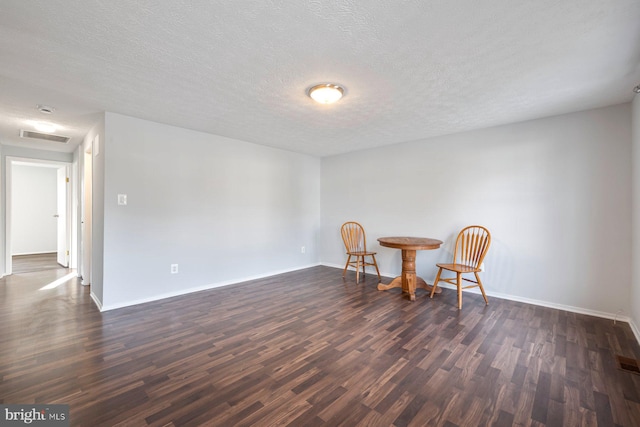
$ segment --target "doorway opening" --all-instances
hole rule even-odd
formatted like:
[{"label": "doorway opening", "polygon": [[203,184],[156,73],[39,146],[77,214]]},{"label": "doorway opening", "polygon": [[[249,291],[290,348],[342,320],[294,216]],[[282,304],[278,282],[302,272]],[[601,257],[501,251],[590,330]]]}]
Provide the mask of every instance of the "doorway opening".
[{"label": "doorway opening", "polygon": [[70,163],[7,157],[6,215],[5,270],[6,275],[14,273],[14,259],[16,264],[16,272],[39,271],[44,269],[65,268],[75,267],[76,255],[71,245],[73,230],[75,222],[72,207],[72,176]]}]

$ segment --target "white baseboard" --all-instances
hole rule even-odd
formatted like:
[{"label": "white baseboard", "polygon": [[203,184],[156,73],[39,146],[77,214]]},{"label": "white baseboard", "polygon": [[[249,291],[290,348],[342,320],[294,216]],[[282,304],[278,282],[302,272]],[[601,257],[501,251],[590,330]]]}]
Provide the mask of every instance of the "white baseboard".
[{"label": "white baseboard", "polygon": [[633,319],[629,319],[629,321],[628,322],[635,336],[635,337],[639,344],[640,342],[640,329],[636,324]]},{"label": "white baseboard", "polygon": [[[108,311],[135,305],[159,300],[215,288],[237,284],[313,267],[320,265],[339,269],[343,270],[345,266],[328,263],[317,263],[289,269],[280,270],[252,276],[195,287],[173,292],[156,295],[151,297],[105,306],[104,307],[92,292],[90,294],[92,299],[100,311]],[[486,291],[488,297],[493,297],[571,312],[619,321],[628,322],[638,342],[640,343],[640,328],[628,316],[554,303],[552,302],[533,299],[512,295]],[[456,287],[447,283],[442,283],[438,286],[455,290]],[[479,289],[468,289],[463,291],[465,292],[480,294]],[[382,276],[391,278],[396,277],[394,274],[380,272]]]},{"label": "white baseboard", "polygon": [[273,276],[286,273],[300,270],[321,265],[317,263],[283,270],[274,271],[258,275],[250,276],[245,277],[201,286],[189,288],[178,291],[161,294],[150,297],[99,307],[101,311],[108,311],[159,300],[187,294],[241,283]]},{"label": "white baseboard", "polygon": [[101,303],[92,291],[90,291],[90,296],[93,301],[96,305],[99,311],[103,311],[102,303]]},{"label": "white baseboard", "polygon": [[[640,344],[640,332],[636,326],[632,324],[631,320],[628,316],[612,313],[559,304],[547,301],[537,300],[519,296],[488,291],[484,289],[488,297],[493,297],[540,306],[562,310],[575,313],[589,315],[597,317],[626,322],[630,324],[636,337]],[[441,283],[437,286],[449,289],[457,290],[456,286],[446,283]],[[321,263],[321,265],[336,268],[344,269],[344,265],[340,266],[335,264],[327,263]],[[464,290],[464,292],[468,292],[476,294],[481,294],[478,288]],[[398,275],[380,272],[382,276],[392,278]]]},{"label": "white baseboard", "polygon": [[[545,307],[581,314],[589,315],[597,317],[604,318],[616,321],[630,322],[628,316],[612,313],[578,307],[572,306],[546,301],[495,292],[490,292],[485,289],[485,291],[488,297],[493,297]],[[456,286],[446,283],[442,283],[438,286],[450,289],[457,290]],[[476,288],[472,289],[467,289],[462,291],[481,295],[481,292]]]}]

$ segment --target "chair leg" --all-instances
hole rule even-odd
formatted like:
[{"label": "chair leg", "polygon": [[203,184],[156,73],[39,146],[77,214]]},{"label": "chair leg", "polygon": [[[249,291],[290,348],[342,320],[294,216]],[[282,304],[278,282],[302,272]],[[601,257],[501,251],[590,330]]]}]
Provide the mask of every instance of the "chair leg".
[{"label": "chair leg", "polygon": [[441,273],[443,269],[440,267],[438,271],[432,287],[432,290],[430,294],[430,298],[433,298],[433,296],[436,290],[437,286],[438,283],[440,279]]},{"label": "chair leg", "polygon": [[462,292],[461,273],[458,272],[456,273],[457,277],[457,289],[458,301],[458,305],[459,311],[462,307]]},{"label": "chair leg", "polygon": [[381,277],[377,263],[375,256],[376,255],[371,255],[373,262],[374,265],[378,276],[378,280],[381,281]]},{"label": "chair leg", "polygon": [[345,277],[348,267],[350,263],[351,256],[349,253],[348,257],[347,262],[343,271],[343,275],[341,276]]},{"label": "chair leg", "polygon": [[477,272],[474,272],[478,285],[481,291],[483,297],[485,301],[486,305],[488,305],[488,300],[485,293],[484,289],[479,276]]},{"label": "chair leg", "polygon": [[361,259],[363,257],[359,256],[356,256],[357,259],[356,264],[356,283],[359,283],[360,265]]}]

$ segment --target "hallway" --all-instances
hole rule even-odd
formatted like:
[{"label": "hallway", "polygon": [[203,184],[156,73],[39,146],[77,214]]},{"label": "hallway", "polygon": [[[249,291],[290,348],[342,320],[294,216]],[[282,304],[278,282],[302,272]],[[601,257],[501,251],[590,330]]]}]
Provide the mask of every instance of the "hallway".
[{"label": "hallway", "polygon": [[53,252],[49,253],[30,255],[14,255],[12,258],[12,270],[14,274],[46,270],[61,269],[65,268],[57,263],[57,254]]}]

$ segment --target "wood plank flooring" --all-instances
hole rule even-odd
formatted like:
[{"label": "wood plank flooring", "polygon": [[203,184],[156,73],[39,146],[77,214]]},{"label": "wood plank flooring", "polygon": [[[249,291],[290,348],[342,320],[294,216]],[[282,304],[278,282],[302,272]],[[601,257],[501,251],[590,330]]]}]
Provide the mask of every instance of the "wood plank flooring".
[{"label": "wood plank flooring", "polygon": [[18,255],[12,256],[12,270],[14,274],[18,274],[27,272],[64,268],[57,263],[57,253],[42,253],[44,254],[26,255]]},{"label": "wood plank flooring", "polygon": [[640,350],[628,324],[493,298],[486,307],[480,296],[465,293],[463,310],[457,311],[455,291],[446,289],[432,300],[420,289],[413,304],[401,296],[399,289],[378,292],[376,276],[367,274],[365,282],[356,285],[353,271],[343,281],[340,268],[316,267],[273,277],[102,313],[90,301],[88,290],[74,278],[50,290],[39,289],[67,273],[65,268],[13,275],[0,280],[0,403],[69,403],[72,425],[85,426],[448,426],[640,426],[640,376],[617,369],[616,354],[639,360]]}]

